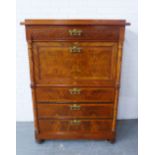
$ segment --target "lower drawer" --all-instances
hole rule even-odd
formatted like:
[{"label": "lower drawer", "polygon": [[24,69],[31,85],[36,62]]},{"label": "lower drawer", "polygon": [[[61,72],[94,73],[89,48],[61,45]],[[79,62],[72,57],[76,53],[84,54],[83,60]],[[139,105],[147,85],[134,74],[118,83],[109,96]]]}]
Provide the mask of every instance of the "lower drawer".
[{"label": "lower drawer", "polygon": [[41,134],[51,134],[53,133],[58,134],[63,134],[67,133],[74,134],[79,133],[83,134],[87,133],[91,134],[96,133],[96,134],[102,132],[107,131],[107,132],[112,130],[112,120],[94,119],[69,119],[65,120],[39,120],[39,130]]},{"label": "lower drawer", "polygon": [[50,104],[42,103],[37,105],[38,107],[38,117],[41,119],[52,118],[56,119],[73,118],[112,118],[113,116],[113,104],[93,104]]}]

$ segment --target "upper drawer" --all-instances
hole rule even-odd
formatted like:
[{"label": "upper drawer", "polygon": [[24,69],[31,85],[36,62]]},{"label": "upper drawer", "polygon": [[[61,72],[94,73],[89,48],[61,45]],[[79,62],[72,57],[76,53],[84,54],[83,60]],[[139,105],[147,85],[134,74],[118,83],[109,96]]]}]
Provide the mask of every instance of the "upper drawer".
[{"label": "upper drawer", "polygon": [[119,29],[118,27],[108,26],[39,26],[35,27],[28,27],[27,30],[27,38],[31,38],[32,40],[39,41],[44,40],[42,41],[49,40],[88,40],[96,40],[113,41],[117,41],[119,36]]},{"label": "upper drawer", "polygon": [[36,100],[39,102],[113,102],[114,100],[114,92],[115,92],[114,88],[109,88],[91,87],[37,87],[35,91],[36,91]]}]

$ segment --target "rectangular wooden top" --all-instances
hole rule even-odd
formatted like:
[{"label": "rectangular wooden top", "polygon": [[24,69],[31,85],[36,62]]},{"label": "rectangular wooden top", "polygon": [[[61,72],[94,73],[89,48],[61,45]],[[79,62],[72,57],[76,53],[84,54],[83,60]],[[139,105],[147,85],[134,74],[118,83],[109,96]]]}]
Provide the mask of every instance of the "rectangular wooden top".
[{"label": "rectangular wooden top", "polygon": [[130,23],[126,22],[126,20],[109,19],[104,20],[96,19],[98,20],[88,19],[68,19],[70,20],[66,19],[56,19],[58,20],[54,19],[55,20],[47,19],[25,19],[25,21],[20,23],[22,25],[27,25],[25,26],[32,25],[30,26],[49,25],[99,25],[116,26],[123,26],[130,25]]}]

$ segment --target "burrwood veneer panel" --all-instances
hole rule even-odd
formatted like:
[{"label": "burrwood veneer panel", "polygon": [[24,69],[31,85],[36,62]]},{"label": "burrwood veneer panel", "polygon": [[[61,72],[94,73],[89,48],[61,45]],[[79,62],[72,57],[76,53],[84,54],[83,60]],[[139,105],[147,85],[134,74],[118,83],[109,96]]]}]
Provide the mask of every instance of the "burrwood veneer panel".
[{"label": "burrwood veneer panel", "polygon": [[36,90],[36,100],[42,102],[98,102],[96,101],[105,102],[113,102],[114,100],[115,91],[114,88],[105,88],[87,87],[37,87]]},{"label": "burrwood veneer panel", "polygon": [[42,42],[38,43],[34,43],[33,46],[34,59],[35,79],[37,84],[45,84],[56,85],[60,84],[67,85],[80,84],[87,85],[85,84],[93,85],[97,85],[114,86],[115,75],[116,71],[117,57],[117,43],[95,43],[97,44],[86,42],[79,43],[73,42],[70,43],[66,42],[61,43],[55,42],[50,42],[48,43]]},{"label": "burrwood veneer panel", "polygon": [[74,119],[79,118],[107,118],[112,119],[113,115],[113,104],[111,103],[71,103],[73,104],[67,103],[47,103],[42,103],[37,105],[38,109],[38,115],[39,119],[47,119],[51,118],[55,119],[59,119],[74,118]]}]

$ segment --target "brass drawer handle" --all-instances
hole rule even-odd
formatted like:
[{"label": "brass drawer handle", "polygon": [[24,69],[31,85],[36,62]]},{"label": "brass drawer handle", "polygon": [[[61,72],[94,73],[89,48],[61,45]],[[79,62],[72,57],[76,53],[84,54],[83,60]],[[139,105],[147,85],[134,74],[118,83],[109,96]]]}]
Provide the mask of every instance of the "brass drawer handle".
[{"label": "brass drawer handle", "polygon": [[70,52],[73,53],[80,53],[81,52],[81,48],[76,46],[72,46],[74,47],[70,47]]},{"label": "brass drawer handle", "polygon": [[75,94],[80,94],[81,93],[81,89],[79,88],[71,88],[73,89],[69,89],[70,94],[74,95]]},{"label": "brass drawer handle", "polygon": [[81,106],[76,104],[74,104],[70,106],[70,110],[80,110]]},{"label": "brass drawer handle", "polygon": [[70,123],[72,125],[80,125],[81,121],[79,120],[71,120]]},{"label": "brass drawer handle", "polygon": [[73,29],[68,31],[70,36],[81,36],[82,32],[82,30]]}]

